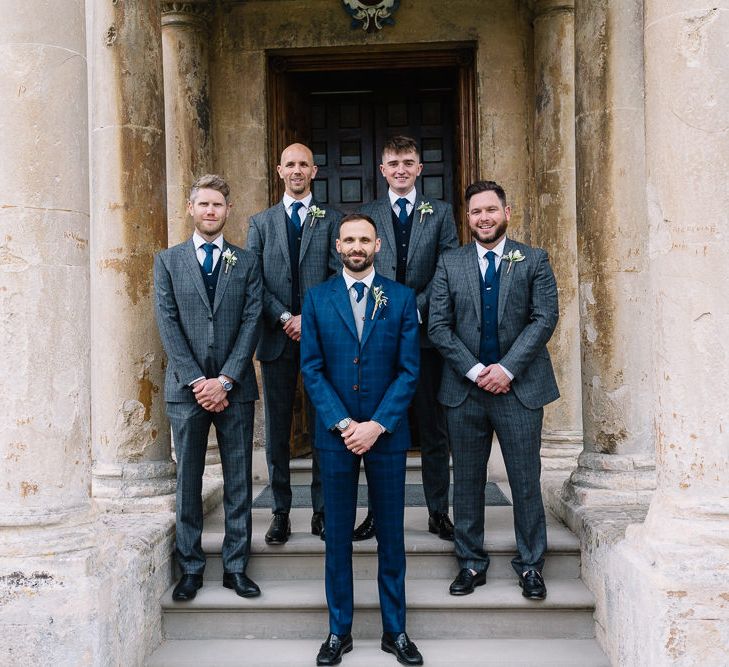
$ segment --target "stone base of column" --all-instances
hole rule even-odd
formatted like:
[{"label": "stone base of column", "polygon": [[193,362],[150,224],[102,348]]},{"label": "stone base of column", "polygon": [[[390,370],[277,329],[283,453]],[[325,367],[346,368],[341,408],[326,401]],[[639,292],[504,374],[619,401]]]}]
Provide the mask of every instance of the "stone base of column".
[{"label": "stone base of column", "polygon": [[583,449],[583,433],[579,431],[557,430],[544,430],[542,434],[541,458],[542,464],[542,475],[562,476],[566,479],[577,465],[578,458]]},{"label": "stone base of column", "polygon": [[562,489],[562,497],[566,503],[582,506],[648,505],[656,487],[655,463],[652,458],[626,455],[613,455],[584,452],[578,457],[578,466]]},{"label": "stone base of column", "polygon": [[607,562],[605,585],[611,596],[607,618],[614,664],[649,665],[729,665],[729,512],[729,502],[717,503],[717,498],[703,498],[681,506],[673,498],[657,497],[652,504],[644,525],[629,526],[623,541],[617,545]]},{"label": "stone base of column", "polygon": [[146,511],[155,511],[174,510],[175,504],[176,476],[176,467],[174,461],[165,461],[117,464],[94,464],[92,471],[92,494],[99,508],[103,510]]}]

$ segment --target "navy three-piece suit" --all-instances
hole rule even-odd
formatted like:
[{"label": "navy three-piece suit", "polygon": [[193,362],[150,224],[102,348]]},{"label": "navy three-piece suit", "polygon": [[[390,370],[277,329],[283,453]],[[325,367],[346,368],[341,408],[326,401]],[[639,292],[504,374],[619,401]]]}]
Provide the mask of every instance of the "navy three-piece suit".
[{"label": "navy three-piece suit", "polygon": [[[360,457],[348,451],[335,425],[346,416],[360,422],[374,420],[386,430],[363,457],[372,499],[378,545],[378,581],[383,632],[405,632],[405,561],[403,524],[406,451],[410,445],[407,410],[416,388],[419,370],[419,345],[416,294],[409,288],[376,274],[368,293],[361,342],[358,337],[349,293],[341,273],[308,291],[302,313],[301,371],[307,391],[316,408],[317,420],[315,444],[319,454],[326,516],[326,588],[331,632],[341,636],[351,632],[353,610],[352,539],[356,510]],[[374,311],[373,289],[381,286],[388,303]]]}]

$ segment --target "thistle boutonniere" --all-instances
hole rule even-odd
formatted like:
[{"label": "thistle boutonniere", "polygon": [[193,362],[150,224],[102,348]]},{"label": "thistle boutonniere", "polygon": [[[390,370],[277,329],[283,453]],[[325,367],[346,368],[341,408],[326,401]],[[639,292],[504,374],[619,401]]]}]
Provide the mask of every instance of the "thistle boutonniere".
[{"label": "thistle boutonniere", "polygon": [[507,275],[511,269],[514,262],[519,262],[524,261],[525,257],[520,250],[516,249],[509,252],[504,257],[509,263],[507,270]]},{"label": "thistle boutonniere", "polygon": [[422,223],[425,215],[431,215],[433,212],[433,207],[429,202],[425,201],[421,201],[419,205],[416,210],[420,213],[419,223],[423,224]]},{"label": "thistle boutonniere", "polygon": [[227,273],[229,268],[233,266],[237,263],[238,259],[234,251],[228,248],[222,253],[222,257],[225,262],[224,273]]},{"label": "thistle boutonniere", "polygon": [[313,227],[317,219],[323,218],[326,214],[326,210],[320,208],[315,205],[309,206],[309,214],[311,218],[310,223],[310,227]]},{"label": "thistle boutonniere", "polygon": [[374,306],[371,318],[373,321],[378,308],[383,308],[387,305],[388,301],[388,297],[384,293],[382,286],[374,286],[372,289],[372,293],[374,300]]}]

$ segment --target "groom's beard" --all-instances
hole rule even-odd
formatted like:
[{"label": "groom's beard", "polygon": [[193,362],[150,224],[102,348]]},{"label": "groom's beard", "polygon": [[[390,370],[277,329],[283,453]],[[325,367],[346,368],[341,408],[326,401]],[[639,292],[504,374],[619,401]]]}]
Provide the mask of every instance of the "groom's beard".
[{"label": "groom's beard", "polygon": [[340,258],[344,266],[352,272],[360,272],[372,266],[374,262],[374,253],[370,254],[359,252],[355,253],[351,252],[348,254],[340,253]]}]

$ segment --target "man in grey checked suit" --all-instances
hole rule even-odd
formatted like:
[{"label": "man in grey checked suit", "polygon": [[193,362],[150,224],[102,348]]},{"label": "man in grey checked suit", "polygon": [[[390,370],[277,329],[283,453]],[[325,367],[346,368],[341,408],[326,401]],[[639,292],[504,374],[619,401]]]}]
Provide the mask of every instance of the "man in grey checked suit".
[{"label": "man in grey checked suit", "polygon": [[[382,243],[374,266],[379,274],[415,289],[420,324],[421,368],[413,409],[421,449],[423,488],[429,514],[428,529],[442,539],[453,540],[453,526],[448,516],[448,495],[450,478],[448,441],[443,412],[436,396],[444,361],[427,336],[427,321],[432,280],[440,253],[459,246],[451,204],[433,199],[426,201],[416,187],[416,180],[422,170],[417,143],[410,137],[394,136],[384,144],[380,169],[389,186],[388,192],[376,201],[364,206],[361,211],[375,220]],[[374,520],[370,510],[365,520],[355,531],[355,539],[368,539],[374,535]],[[424,209],[418,210],[423,204],[429,204]]]},{"label": "man in grey checked suit", "polygon": [[540,453],[543,406],[560,397],[546,345],[558,321],[558,306],[556,282],[545,251],[515,242],[505,236],[511,212],[503,188],[491,181],[477,181],[466,189],[467,217],[474,242],[441,256],[433,282],[430,304],[429,335],[446,360],[438,398],[446,408],[447,425],[453,452],[455,543],[460,572],[449,588],[452,595],[466,595],[485,582],[489,559],[484,547],[484,490],[486,471],[494,431],[499,438],[512,494],[515,531],[518,554],[512,561],[525,597],[544,600],[547,591],[542,574],[547,543],[545,517],[540,488]]},{"label": "man in grey checked suit", "polygon": [[[286,187],[283,200],[274,206],[251,217],[248,232],[247,248],[258,257],[263,272],[263,325],[257,356],[261,364],[266,422],[266,451],[270,484],[273,495],[273,517],[265,538],[267,544],[285,544],[291,532],[289,516],[292,500],[290,480],[290,436],[296,387],[300,364],[301,306],[308,289],[324,281],[340,267],[335,247],[340,213],[329,207],[322,207],[312,198],[311,183],[317,172],[310,149],[302,144],[293,144],[284,149],[277,170]],[[312,533],[324,539],[324,505],[316,452],[314,448],[311,491],[313,514],[311,522]],[[309,420],[313,442],[314,416],[310,408]]]},{"label": "man in grey checked suit", "polygon": [[177,455],[176,552],[182,575],[173,592],[173,600],[191,600],[202,585],[205,557],[201,545],[203,514],[201,494],[208,432],[211,424],[215,424],[224,477],[225,536],[222,547],[224,573],[223,584],[245,598],[260,595],[260,588],[245,575],[250,550],[252,487],[251,466],[254,404],[258,393],[252,359],[258,338],[261,307],[261,280],[255,255],[224,241],[222,233],[230,209],[228,184],[218,175],[205,175],[192,185],[188,209],[196,229],[190,240],[156,254],[154,263],[155,305],[159,331],[168,359],[165,382],[165,398]]}]

